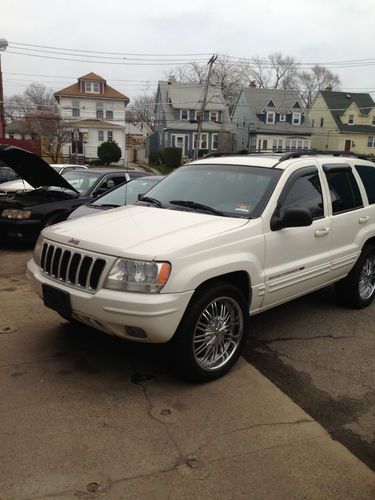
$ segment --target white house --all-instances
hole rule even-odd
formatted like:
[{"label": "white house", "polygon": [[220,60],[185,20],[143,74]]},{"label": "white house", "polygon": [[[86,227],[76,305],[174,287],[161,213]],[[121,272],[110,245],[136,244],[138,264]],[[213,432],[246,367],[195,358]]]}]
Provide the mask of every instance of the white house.
[{"label": "white house", "polygon": [[119,163],[124,163],[125,139],[125,108],[129,102],[129,98],[108,85],[105,79],[94,73],[90,73],[78,78],[76,83],[55,93],[54,95],[58,103],[61,118],[72,121],[72,138],[71,143],[64,145],[62,152],[65,157],[72,157],[75,161],[80,160],[86,161],[98,158],[97,149],[100,144],[106,141],[115,141],[121,149],[122,155]]}]

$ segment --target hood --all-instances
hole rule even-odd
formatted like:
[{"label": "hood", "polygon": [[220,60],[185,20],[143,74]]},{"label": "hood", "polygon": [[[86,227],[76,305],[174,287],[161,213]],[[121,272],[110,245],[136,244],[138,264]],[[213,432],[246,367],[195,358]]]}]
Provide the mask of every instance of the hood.
[{"label": "hood", "polygon": [[0,160],[7,166],[13,169],[20,177],[28,182],[34,189],[42,186],[55,186],[69,189],[78,192],[73,186],[37,155],[17,147],[0,144]]},{"label": "hood", "polygon": [[247,219],[223,217],[177,210],[160,209],[151,207],[129,205],[102,212],[97,215],[78,218],[46,228],[43,232],[43,236],[54,241],[70,246],[72,241],[78,248],[115,256],[146,259],[151,260],[158,257],[167,255],[179,249],[188,247],[198,242],[207,240],[219,234],[233,230],[248,223]]}]

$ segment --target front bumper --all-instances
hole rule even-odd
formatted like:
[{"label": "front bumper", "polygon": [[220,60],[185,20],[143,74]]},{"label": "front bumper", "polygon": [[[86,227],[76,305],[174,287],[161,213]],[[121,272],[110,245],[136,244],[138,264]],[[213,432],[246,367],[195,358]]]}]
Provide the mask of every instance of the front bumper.
[{"label": "front bumper", "polygon": [[42,224],[40,220],[28,220],[4,219],[0,218],[0,236],[4,239],[10,239],[25,240],[30,241],[35,240],[38,236],[42,228]]},{"label": "front bumper", "polygon": [[[109,334],[135,341],[150,343],[164,343],[170,340],[175,332],[194,291],[170,294],[159,293],[155,294],[133,293],[103,289],[99,289],[95,294],[89,293],[68,287],[49,279],[41,273],[39,268],[32,258],[27,264],[27,274],[36,293],[42,298],[42,285],[47,284],[65,291],[69,292],[72,311],[72,318]],[[140,337],[138,328],[145,332],[144,338]]]}]

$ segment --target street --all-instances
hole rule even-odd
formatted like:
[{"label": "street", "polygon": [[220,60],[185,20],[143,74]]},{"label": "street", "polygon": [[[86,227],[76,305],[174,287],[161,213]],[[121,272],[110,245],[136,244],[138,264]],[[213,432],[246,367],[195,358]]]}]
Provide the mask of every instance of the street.
[{"label": "street", "polygon": [[272,498],[360,498],[373,499],[375,480],[368,466],[374,467],[374,305],[363,311],[344,310],[336,305],[330,289],[324,290],[253,318],[245,356],[228,375],[211,384],[191,385],[178,380],[170,370],[162,346],[149,346],[126,342],[82,326],[71,325],[43,305],[31,290],[25,276],[25,263],[32,254],[30,246],[7,245],[0,248],[0,347],[2,444],[0,450],[0,498],[95,498],[102,495],[112,499]]}]

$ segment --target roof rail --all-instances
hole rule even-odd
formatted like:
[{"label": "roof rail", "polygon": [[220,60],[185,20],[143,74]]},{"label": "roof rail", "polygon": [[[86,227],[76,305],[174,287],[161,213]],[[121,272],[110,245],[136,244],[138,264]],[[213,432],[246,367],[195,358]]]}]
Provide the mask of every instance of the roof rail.
[{"label": "roof rail", "polygon": [[338,151],[324,150],[312,149],[310,150],[298,150],[287,153],[280,158],[279,163],[293,158],[298,158],[302,156],[310,156],[321,155],[343,157],[355,157],[361,159],[369,159],[367,155],[360,154],[350,151]]}]

